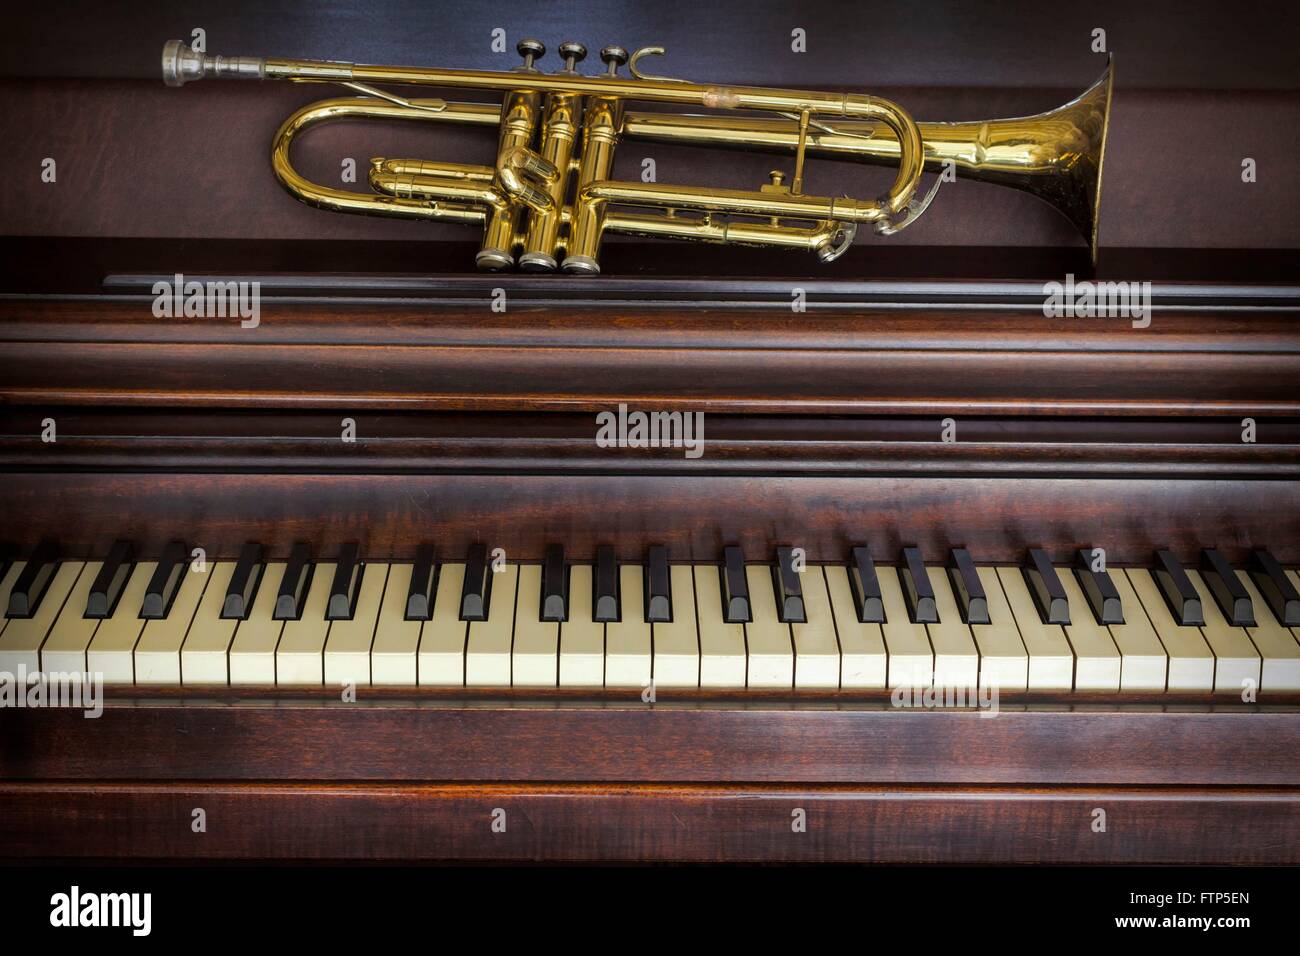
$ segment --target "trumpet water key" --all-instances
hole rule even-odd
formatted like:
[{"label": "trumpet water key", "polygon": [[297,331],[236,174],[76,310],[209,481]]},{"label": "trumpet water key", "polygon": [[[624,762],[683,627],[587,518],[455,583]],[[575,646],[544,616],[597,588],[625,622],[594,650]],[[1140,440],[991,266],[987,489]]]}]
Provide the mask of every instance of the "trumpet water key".
[{"label": "trumpet water key", "polygon": [[[476,260],[479,269],[598,274],[600,243],[607,232],[671,239],[809,250],[828,263],[850,246],[860,224],[887,236],[914,222],[932,201],[941,178],[924,195],[917,192],[922,171],[952,160],[961,173],[1031,190],[1063,210],[1095,244],[1095,217],[1109,93],[1108,77],[1074,103],[1043,116],[978,124],[917,124],[899,105],[867,95],[701,84],[643,73],[638,61],[665,52],[661,47],[602,49],[605,73],[584,76],[577,68],[587,54],[580,42],[561,43],[562,68],[547,75],[536,66],[546,47],[532,39],[517,44],[522,63],[511,71],[482,71],[367,65],[330,61],[204,55],[174,39],[162,49],[163,79],[171,87],[208,76],[337,83],[360,95],[313,102],[285,119],[271,146],[272,167],[281,184],[299,200],[319,208],[352,213],[474,224],[484,236]],[[497,157],[491,166],[416,159],[374,158],[369,173],[370,194],[310,182],[293,167],[289,153],[297,135],[321,122],[357,117],[487,126],[498,129]],[[752,190],[611,180],[615,148],[624,138],[780,152],[793,156],[793,168]],[[897,165],[895,180],[885,195],[869,199],[811,195],[803,190],[806,160],[811,156]],[[490,91],[501,94],[501,105],[401,96],[376,84]],[[628,111],[632,101],[712,111],[708,114]]]}]

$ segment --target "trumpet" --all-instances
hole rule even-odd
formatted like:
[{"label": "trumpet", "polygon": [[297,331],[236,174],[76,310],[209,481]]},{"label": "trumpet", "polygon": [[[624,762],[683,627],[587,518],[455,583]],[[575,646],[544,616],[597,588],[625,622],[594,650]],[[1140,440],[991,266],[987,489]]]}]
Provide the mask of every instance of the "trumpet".
[{"label": "trumpet", "polygon": [[[506,72],[367,65],[333,61],[206,55],[175,39],[163,45],[162,74],[169,87],[208,77],[337,83],[361,95],[320,100],[287,117],[272,141],[271,163],[278,181],[297,199],[316,208],[357,214],[471,224],[483,231],[476,264],[479,269],[599,275],[599,251],[605,233],[807,251],[830,263],[850,248],[860,224],[889,236],[912,224],[930,205],[944,177],[919,194],[923,171],[954,166],[964,174],[1026,189],[1049,200],[1092,239],[1095,259],[1095,224],[1110,91],[1109,72],[1089,92],[1052,114],[980,124],[918,124],[895,102],[868,95],[701,84],[642,72],[641,60],[666,53],[662,47],[601,49],[605,73],[585,76],[576,69],[588,51],[577,41],[560,44],[563,67],[545,74],[536,65],[546,48],[536,40],[519,41],[520,66]],[[371,160],[368,194],[310,182],[293,167],[289,153],[298,135],[320,123],[349,118],[396,119],[493,127],[499,131],[496,161],[491,165],[377,157]],[[793,153],[793,172],[778,171],[756,189],[731,189],[611,180],[615,148],[624,139]],[[898,166],[894,182],[883,196],[866,199],[805,194],[803,172],[810,156]],[[500,92],[501,105],[398,95],[381,84]],[[633,101],[712,111],[708,114],[632,111],[625,107]]]}]

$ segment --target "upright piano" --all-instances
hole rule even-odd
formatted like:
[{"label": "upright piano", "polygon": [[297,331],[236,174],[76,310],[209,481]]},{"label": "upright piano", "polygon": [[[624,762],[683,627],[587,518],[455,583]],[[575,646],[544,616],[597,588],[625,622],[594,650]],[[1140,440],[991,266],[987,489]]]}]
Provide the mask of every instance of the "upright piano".
[{"label": "upright piano", "polygon": [[[265,168],[265,148],[281,116],[318,95],[298,88],[224,87],[187,100],[157,82],[154,49],[188,23],[143,26],[148,62],[109,49],[91,67],[50,71],[23,60],[0,86],[0,209],[5,217],[0,332],[0,857],[27,858],[389,860],[1300,863],[1300,308],[1294,184],[1241,184],[1236,150],[1282,169],[1296,94],[1235,85],[1227,72],[1186,73],[1171,46],[1137,66],[1114,124],[1096,269],[1066,223],[1031,197],[985,183],[955,183],[905,236],[860,245],[829,267],[779,253],[611,240],[600,278],[468,274],[476,245],[457,229],[332,217],[284,197]],[[1063,99],[1022,75],[1033,64],[993,64],[989,89],[934,87],[904,69],[879,78],[860,56],[843,85],[881,84],[917,115],[955,118],[1035,112]],[[1045,286],[1066,278],[1151,282],[1151,321],[1045,315]],[[176,280],[259,282],[258,320],[158,315],[158,290]],[[1228,169],[1169,151],[1191,107],[1210,124],[1233,116],[1241,133]],[[24,675],[102,674],[102,714],[29,698]],[[725,168],[664,146],[659,175],[705,182],[760,175],[771,157],[734,156]],[[321,170],[399,134],[367,126],[317,134]],[[815,85],[809,62],[717,63],[756,82]],[[272,34],[223,18],[223,47],[274,46]],[[1091,80],[1097,60],[1083,48],[1060,61],[1063,89]],[[431,55],[376,23],[392,63]],[[471,130],[435,140],[453,158],[485,148]],[[310,52],[349,55],[347,30],[331,25]],[[22,188],[46,155],[59,160],[56,184]],[[1232,195],[1213,218],[1192,197]]]}]

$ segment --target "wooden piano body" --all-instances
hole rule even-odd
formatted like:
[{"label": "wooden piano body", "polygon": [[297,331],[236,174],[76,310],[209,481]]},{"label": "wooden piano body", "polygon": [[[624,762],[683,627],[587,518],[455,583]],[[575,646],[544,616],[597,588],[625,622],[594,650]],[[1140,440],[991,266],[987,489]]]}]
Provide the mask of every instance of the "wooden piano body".
[{"label": "wooden piano body", "polygon": [[[256,540],[279,562],[302,540],[324,559],[350,541],[369,562],[408,562],[424,541],[452,562],[480,543],[533,563],[555,542],[579,564],[609,544],[626,563],[663,544],[673,564],[716,564],[728,545],[760,564],[779,546],[802,546],[814,566],[843,567],[853,546],[868,546],[883,569],[912,546],[934,567],[962,546],[982,565],[1020,566],[1032,547],[1067,567],[1081,548],[1104,547],[1114,569],[1145,569],[1160,548],[1192,568],[1209,547],[1240,567],[1262,547],[1290,569],[1300,566],[1300,338],[1295,183],[1273,172],[1294,162],[1296,80],[1279,33],[1243,32],[1222,13],[1168,19],[1131,5],[991,10],[977,22],[929,7],[882,22],[847,22],[832,5],[805,4],[805,25],[826,56],[787,57],[789,26],[776,14],[725,3],[732,21],[752,24],[766,56],[717,64],[711,31],[627,16],[627,36],[589,38],[567,8],[528,12],[548,39],[667,43],[696,72],[716,64],[719,80],[888,92],[923,118],[968,119],[1054,108],[1099,72],[1085,41],[1097,19],[1146,51],[1119,65],[1096,277],[1155,282],[1153,322],[1043,316],[1043,283],[1095,274],[1069,226],[1029,196],[979,182],[947,185],[921,224],[825,267],[775,254],[611,240],[600,280],[465,276],[476,246],[463,231],[330,216],[285,198],[265,165],[265,147],[280,119],[321,91],[236,85],[164,91],[152,52],[178,27],[84,10],[86,36],[130,30],[149,62],[113,42],[76,64],[22,54],[1,84],[0,222],[0,540],[20,550],[55,536],[69,558],[99,560],[121,538],[150,560],[179,537],[220,563]],[[114,685],[99,719],[71,709],[0,708],[0,858],[1203,863],[1300,863],[1300,695],[1295,692],[1007,690],[994,717],[970,707],[898,707],[889,689],[657,688],[471,687],[301,687]],[[308,50],[288,23],[204,10],[213,48],[500,68],[472,43],[491,26],[472,4],[455,4],[441,58],[397,16],[373,16],[369,53],[356,53],[347,19],[320,25]],[[177,274],[262,280],[261,321],[155,318],[151,285]],[[619,407],[704,412],[706,453],[596,446],[596,414]],[[317,131],[305,172],[336,175],[341,156],[399,155],[399,133],[365,123],[354,132]],[[733,154],[725,164],[667,146],[657,152],[661,179],[761,182],[773,158]],[[438,137],[437,158],[481,162],[486,142],[472,131]],[[933,57],[876,58],[952,21]],[[1199,138],[1194,156],[1179,152],[1189,114],[1234,136]],[[27,186],[44,156],[59,158],[57,190]],[[1239,153],[1258,160],[1260,181],[1243,189]],[[644,150],[623,150],[618,174],[637,176]],[[1036,55],[989,62],[1010,41]],[[49,30],[31,13],[18,34]],[[953,86],[978,75],[989,88]]]},{"label": "wooden piano body", "polygon": [[[866,544],[884,561],[913,544],[937,565],[958,545],[985,563],[1015,564],[1034,546],[1066,565],[1077,548],[1104,545],[1113,564],[1145,564],[1158,546],[1193,564],[1201,547],[1217,546],[1235,563],[1264,546],[1289,566],[1300,562],[1294,411],[1300,342],[1289,316],[1172,310],[1139,335],[1125,321],[1063,322],[1015,310],[993,314],[856,308],[792,315],[777,307],[522,309],[494,317],[480,308],[267,303],[256,342],[235,323],[197,320],[160,329],[131,301],[27,301],[4,303],[6,534],[23,543],[57,535],[68,554],[101,555],[120,537],[155,555],[173,536],[203,544],[211,559],[234,559],[245,540],[260,540],[278,560],[300,539],[322,554],[355,540],[369,560],[408,560],[423,540],[450,559],[480,540],[529,562],[558,540],[571,561],[590,561],[601,543],[636,562],[648,544],[666,544],[673,562],[714,562],[734,542],[752,562],[770,560],[776,545],[803,545],[813,561],[844,563],[851,545]],[[883,691],[672,690],[604,689],[362,688],[346,703],[339,688],[163,687],[110,688],[104,716],[90,721],[74,710],[0,710],[4,845],[9,855],[162,857],[1187,862],[1294,862],[1297,848],[1300,722],[1295,694],[1067,693],[1005,693],[994,719],[971,709],[898,709]],[[705,410],[707,454],[595,447],[595,410],[618,404]],[[60,440],[41,443],[41,418],[57,418]],[[1244,417],[1257,419],[1260,441],[1240,443]],[[213,825],[196,835],[187,821],[202,806]],[[960,440],[943,443],[940,419],[953,415]],[[342,416],[356,420],[356,442],[339,440]],[[507,833],[493,832],[495,810],[507,811]],[[1106,811],[1107,833],[1092,831],[1097,808]],[[807,832],[792,831],[792,812],[803,809]]]}]

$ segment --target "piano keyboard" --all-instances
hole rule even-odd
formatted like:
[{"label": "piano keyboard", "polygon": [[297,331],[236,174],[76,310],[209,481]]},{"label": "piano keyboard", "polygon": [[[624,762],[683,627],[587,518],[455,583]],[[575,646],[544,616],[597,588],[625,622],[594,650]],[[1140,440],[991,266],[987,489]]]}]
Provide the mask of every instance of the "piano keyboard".
[{"label": "piano keyboard", "polygon": [[720,564],[668,564],[664,548],[651,548],[643,563],[619,563],[602,547],[594,564],[566,562],[562,547],[549,547],[544,562],[492,566],[480,545],[461,561],[436,562],[426,546],[411,563],[363,562],[352,544],[329,562],[316,562],[301,544],[287,561],[263,562],[259,545],[246,545],[238,561],[218,561],[194,571],[184,544],[175,541],[157,561],[135,560],[130,544],[120,543],[102,560],[66,559],[45,542],[29,558],[0,565],[0,671],[100,672],[109,683],[145,685],[415,686],[532,687],[791,688],[995,687],[1005,690],[1129,692],[1178,691],[1238,694],[1251,685],[1264,692],[1300,690],[1300,577],[1259,550],[1244,569],[1230,567],[1217,551],[1205,551],[1199,569],[1182,567],[1169,552],[1158,552],[1151,566],[1089,570],[1085,551],[1071,567],[1054,566],[1037,550],[1020,567],[977,565],[960,549],[943,566],[925,565],[916,549],[905,549],[894,565],[876,564],[866,548],[855,548],[848,563],[795,567],[790,549],[779,549],[772,564],[744,563],[739,548],[727,548]]}]

